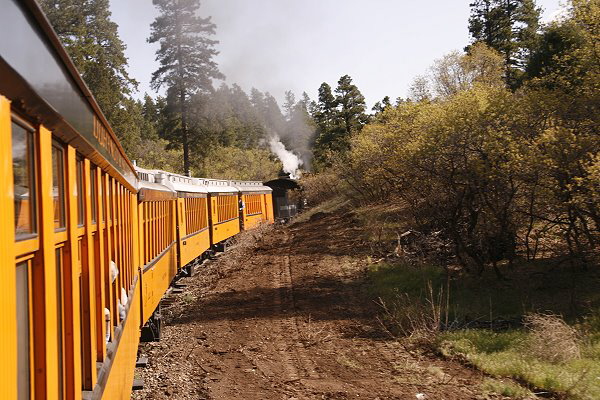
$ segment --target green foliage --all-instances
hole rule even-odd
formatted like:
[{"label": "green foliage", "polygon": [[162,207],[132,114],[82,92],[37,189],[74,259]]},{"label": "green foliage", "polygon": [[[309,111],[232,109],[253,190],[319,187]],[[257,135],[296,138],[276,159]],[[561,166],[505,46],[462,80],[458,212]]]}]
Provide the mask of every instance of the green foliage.
[{"label": "green foliage", "polygon": [[205,176],[213,178],[266,181],[275,178],[282,167],[280,162],[275,160],[268,150],[262,149],[243,149],[235,147],[216,147],[211,151],[209,160],[197,171],[193,171],[195,176]]},{"label": "green foliage", "polygon": [[[574,60],[570,55],[575,51],[583,47],[585,43],[583,31],[574,21],[569,21],[561,23],[553,22],[542,32],[529,60],[526,71],[529,79],[552,76],[557,77],[572,78],[570,72],[575,67]],[[550,79],[544,83],[550,88],[556,87]]]},{"label": "green foliage", "polygon": [[475,0],[471,5],[471,15],[469,21],[469,31],[475,43],[482,42],[501,53],[505,61],[506,83],[513,88],[518,86],[522,72],[522,68],[526,65],[531,49],[536,42],[541,10],[535,4],[535,0]]},{"label": "green foliage", "polygon": [[503,84],[503,61],[501,55],[494,50],[480,42],[470,46],[468,53],[464,55],[457,52],[453,52],[436,61],[431,70],[430,79],[433,92],[440,98],[445,98],[471,88],[477,83],[492,87],[501,87]]},{"label": "green foliage", "polygon": [[[574,3],[572,17],[561,22],[567,31],[577,30],[577,45],[563,47],[551,57],[559,66],[550,69],[538,68],[539,75],[517,92],[508,91],[501,82],[502,63],[498,54],[479,43],[471,46],[467,55],[452,53],[437,62],[429,74],[415,83],[411,102],[403,102],[380,113],[358,134],[351,135],[351,150],[335,157],[334,169],[350,189],[351,197],[362,203],[382,199],[402,204],[409,216],[405,222],[408,226],[426,235],[435,233],[447,246],[450,256],[446,262],[458,262],[469,271],[481,274],[485,267],[492,265],[498,276],[502,276],[498,263],[506,259],[510,264],[519,254],[529,259],[568,254],[588,263],[593,259],[600,240],[600,220],[598,162],[600,155],[600,92],[599,65],[595,56],[600,38],[598,19],[600,12],[597,2],[580,0]],[[548,30],[562,31],[555,25]]]},{"label": "green foliage", "polygon": [[204,139],[202,132],[190,129],[190,103],[193,96],[199,93],[209,93],[213,91],[212,80],[224,78],[213,59],[218,54],[214,47],[218,42],[208,38],[215,33],[216,27],[209,18],[202,18],[197,15],[200,4],[199,0],[153,0],[153,4],[158,8],[160,14],[151,25],[151,36],[147,39],[151,43],[159,42],[160,47],[157,51],[157,59],[161,66],[153,73],[151,83],[155,89],[167,87],[167,106],[165,110],[169,115],[170,122],[160,134],[174,146],[183,146],[183,170],[188,175],[190,171],[190,145],[192,141],[199,142]]},{"label": "green foliage", "polygon": [[42,0],[40,4],[77,68],[124,147],[128,154],[134,154],[136,143],[140,141],[139,116],[130,95],[136,87],[138,83],[127,74],[127,60],[124,54],[125,46],[118,35],[117,24],[111,21],[108,0]]},{"label": "green foliage", "polygon": [[175,96],[180,96],[183,91],[184,100],[198,91],[208,92],[212,91],[212,79],[224,78],[213,59],[218,53],[213,47],[219,42],[209,39],[209,36],[214,35],[216,27],[209,18],[203,18],[196,16],[201,3],[197,0],[153,0],[153,4],[158,8],[160,14],[151,25],[152,31],[148,41],[152,43],[159,42],[160,48],[157,52],[157,60],[161,65],[159,69],[153,73],[152,84],[157,89],[165,85],[168,90],[173,90]]},{"label": "green foliage", "polygon": [[477,86],[472,89],[460,93],[444,102],[428,103],[406,103],[384,114],[384,121],[369,125],[354,140],[348,163],[341,166],[345,179],[351,180],[353,187],[360,187],[366,196],[381,195],[390,190],[409,205],[418,229],[445,231],[457,250],[456,255],[463,258],[466,266],[473,262],[479,266],[511,252],[514,236],[513,222],[507,212],[511,209],[514,196],[514,188],[511,181],[515,173],[515,162],[522,143],[504,133],[509,123],[507,116],[515,112],[509,93],[503,89]]},{"label": "green foliage", "polygon": [[[598,353],[588,346],[583,350],[585,355],[581,358],[558,364],[549,362],[532,355],[527,346],[528,340],[530,334],[524,331],[513,331],[498,333],[480,330],[476,331],[461,331],[442,334],[439,340],[439,347],[443,354],[449,357],[460,357],[485,372],[495,377],[508,377],[527,382],[535,387],[551,391],[575,400],[592,400],[600,397],[600,385],[597,380],[600,375],[600,365],[597,361]],[[548,336],[553,333],[547,332]]]},{"label": "green foliage", "polygon": [[381,113],[391,106],[391,101],[389,96],[385,96],[382,100],[381,102],[377,102],[372,108],[372,112],[373,111],[377,114]]},{"label": "green foliage", "polygon": [[335,91],[337,95],[336,100],[340,107],[340,117],[345,134],[345,138],[349,138],[354,133],[359,131],[366,122],[366,117],[365,112],[366,108],[364,96],[362,95],[357,86],[352,83],[352,78],[348,75],[344,75],[339,80]]},{"label": "green foliage", "polygon": [[516,399],[530,399],[535,398],[533,393],[527,389],[509,380],[508,381],[504,380],[494,379],[488,378],[484,378],[482,385],[482,389],[486,392],[488,392],[505,396]]},{"label": "green foliage", "polygon": [[346,153],[350,146],[350,139],[354,134],[359,132],[367,121],[365,100],[357,86],[352,83],[352,78],[348,75],[344,75],[339,80],[335,90],[336,96],[332,93],[331,88],[327,83],[323,83],[319,89],[318,103],[314,106],[315,110],[313,116],[317,130],[314,149],[317,166],[327,166],[331,164],[333,155]]}]

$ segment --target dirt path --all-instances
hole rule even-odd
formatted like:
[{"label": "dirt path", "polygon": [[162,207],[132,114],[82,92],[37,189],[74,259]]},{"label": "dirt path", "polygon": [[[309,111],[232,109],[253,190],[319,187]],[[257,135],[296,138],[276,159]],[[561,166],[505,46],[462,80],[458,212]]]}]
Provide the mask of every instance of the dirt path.
[{"label": "dirt path", "polygon": [[416,399],[419,392],[425,394],[427,399],[485,399],[477,390],[481,379],[479,375],[456,364],[409,352],[381,332],[374,318],[375,310],[365,291],[366,249],[358,242],[349,215],[317,215],[313,220],[290,227],[273,229],[255,243],[239,246],[216,260],[204,265],[198,274],[185,280],[186,288],[164,312],[168,322],[161,342],[144,344],[141,351],[149,357],[149,367],[137,372],[145,381],[144,389],[133,394],[135,399],[356,399]]}]

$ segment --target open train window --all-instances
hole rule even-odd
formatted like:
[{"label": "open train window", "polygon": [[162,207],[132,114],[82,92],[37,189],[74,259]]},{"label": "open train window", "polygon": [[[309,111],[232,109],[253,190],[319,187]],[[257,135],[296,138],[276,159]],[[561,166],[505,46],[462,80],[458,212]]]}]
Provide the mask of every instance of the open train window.
[{"label": "open train window", "polygon": [[105,205],[107,193],[106,192],[106,175],[103,171],[101,174],[100,185],[102,196],[103,196],[100,203],[102,219],[102,222],[106,222],[106,203]]},{"label": "open train window", "polygon": [[64,151],[62,146],[57,142],[53,142],[52,147],[52,169],[53,191],[54,224],[55,231],[66,228],[65,217],[64,173]]},{"label": "open train window", "polygon": [[16,264],[16,292],[17,296],[16,300],[17,316],[17,357],[18,379],[18,399],[30,399],[30,384],[31,380],[30,373],[30,311],[30,297],[29,280],[30,260]]},{"label": "open train window", "polygon": [[97,220],[97,167],[92,167],[90,171],[91,195],[91,219],[93,224],[96,224]]},{"label": "open train window", "polygon": [[33,130],[18,119],[13,119],[11,128],[12,132],[13,179],[14,185],[15,221],[15,231],[17,240],[27,239],[36,234],[36,204],[35,187]]},{"label": "open train window", "polygon": [[83,158],[78,154],[76,164],[77,194],[78,226],[83,226],[85,222],[85,197],[83,180],[84,170],[84,165]]},{"label": "open train window", "polygon": [[57,328],[58,365],[57,363],[59,379],[58,381],[59,399],[63,398],[64,378],[64,365],[63,354],[64,350],[63,335],[63,310],[64,306],[63,301],[63,261],[62,248],[55,248],[56,268],[56,276],[57,316]]}]

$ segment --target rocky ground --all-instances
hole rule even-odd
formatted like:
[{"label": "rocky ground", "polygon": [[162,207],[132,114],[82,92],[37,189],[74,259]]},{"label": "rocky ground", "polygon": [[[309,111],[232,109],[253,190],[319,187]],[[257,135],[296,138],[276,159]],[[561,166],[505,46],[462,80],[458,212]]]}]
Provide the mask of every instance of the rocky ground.
[{"label": "rocky ground", "polygon": [[171,303],[162,309],[166,320],[161,341],[143,344],[139,352],[150,360],[147,367],[136,372],[145,382],[143,390],[134,392],[133,399],[430,399],[488,399],[479,388],[482,378],[480,374],[453,362],[442,360],[423,352],[407,349],[381,329],[376,319],[377,307],[367,292],[366,272],[368,249],[357,238],[357,230],[349,214],[315,214],[310,220],[287,227],[273,227],[251,234],[245,234],[231,250],[201,266],[194,277],[183,279],[184,292],[171,296]]}]

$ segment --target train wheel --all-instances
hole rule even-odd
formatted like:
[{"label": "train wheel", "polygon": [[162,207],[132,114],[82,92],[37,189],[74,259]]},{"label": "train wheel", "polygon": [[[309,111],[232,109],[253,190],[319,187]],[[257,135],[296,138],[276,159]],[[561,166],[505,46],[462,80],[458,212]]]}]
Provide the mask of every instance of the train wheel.
[{"label": "train wheel", "polygon": [[162,323],[161,319],[160,308],[160,304],[157,309],[142,328],[141,333],[141,338],[140,338],[142,342],[155,342],[160,340]]}]

